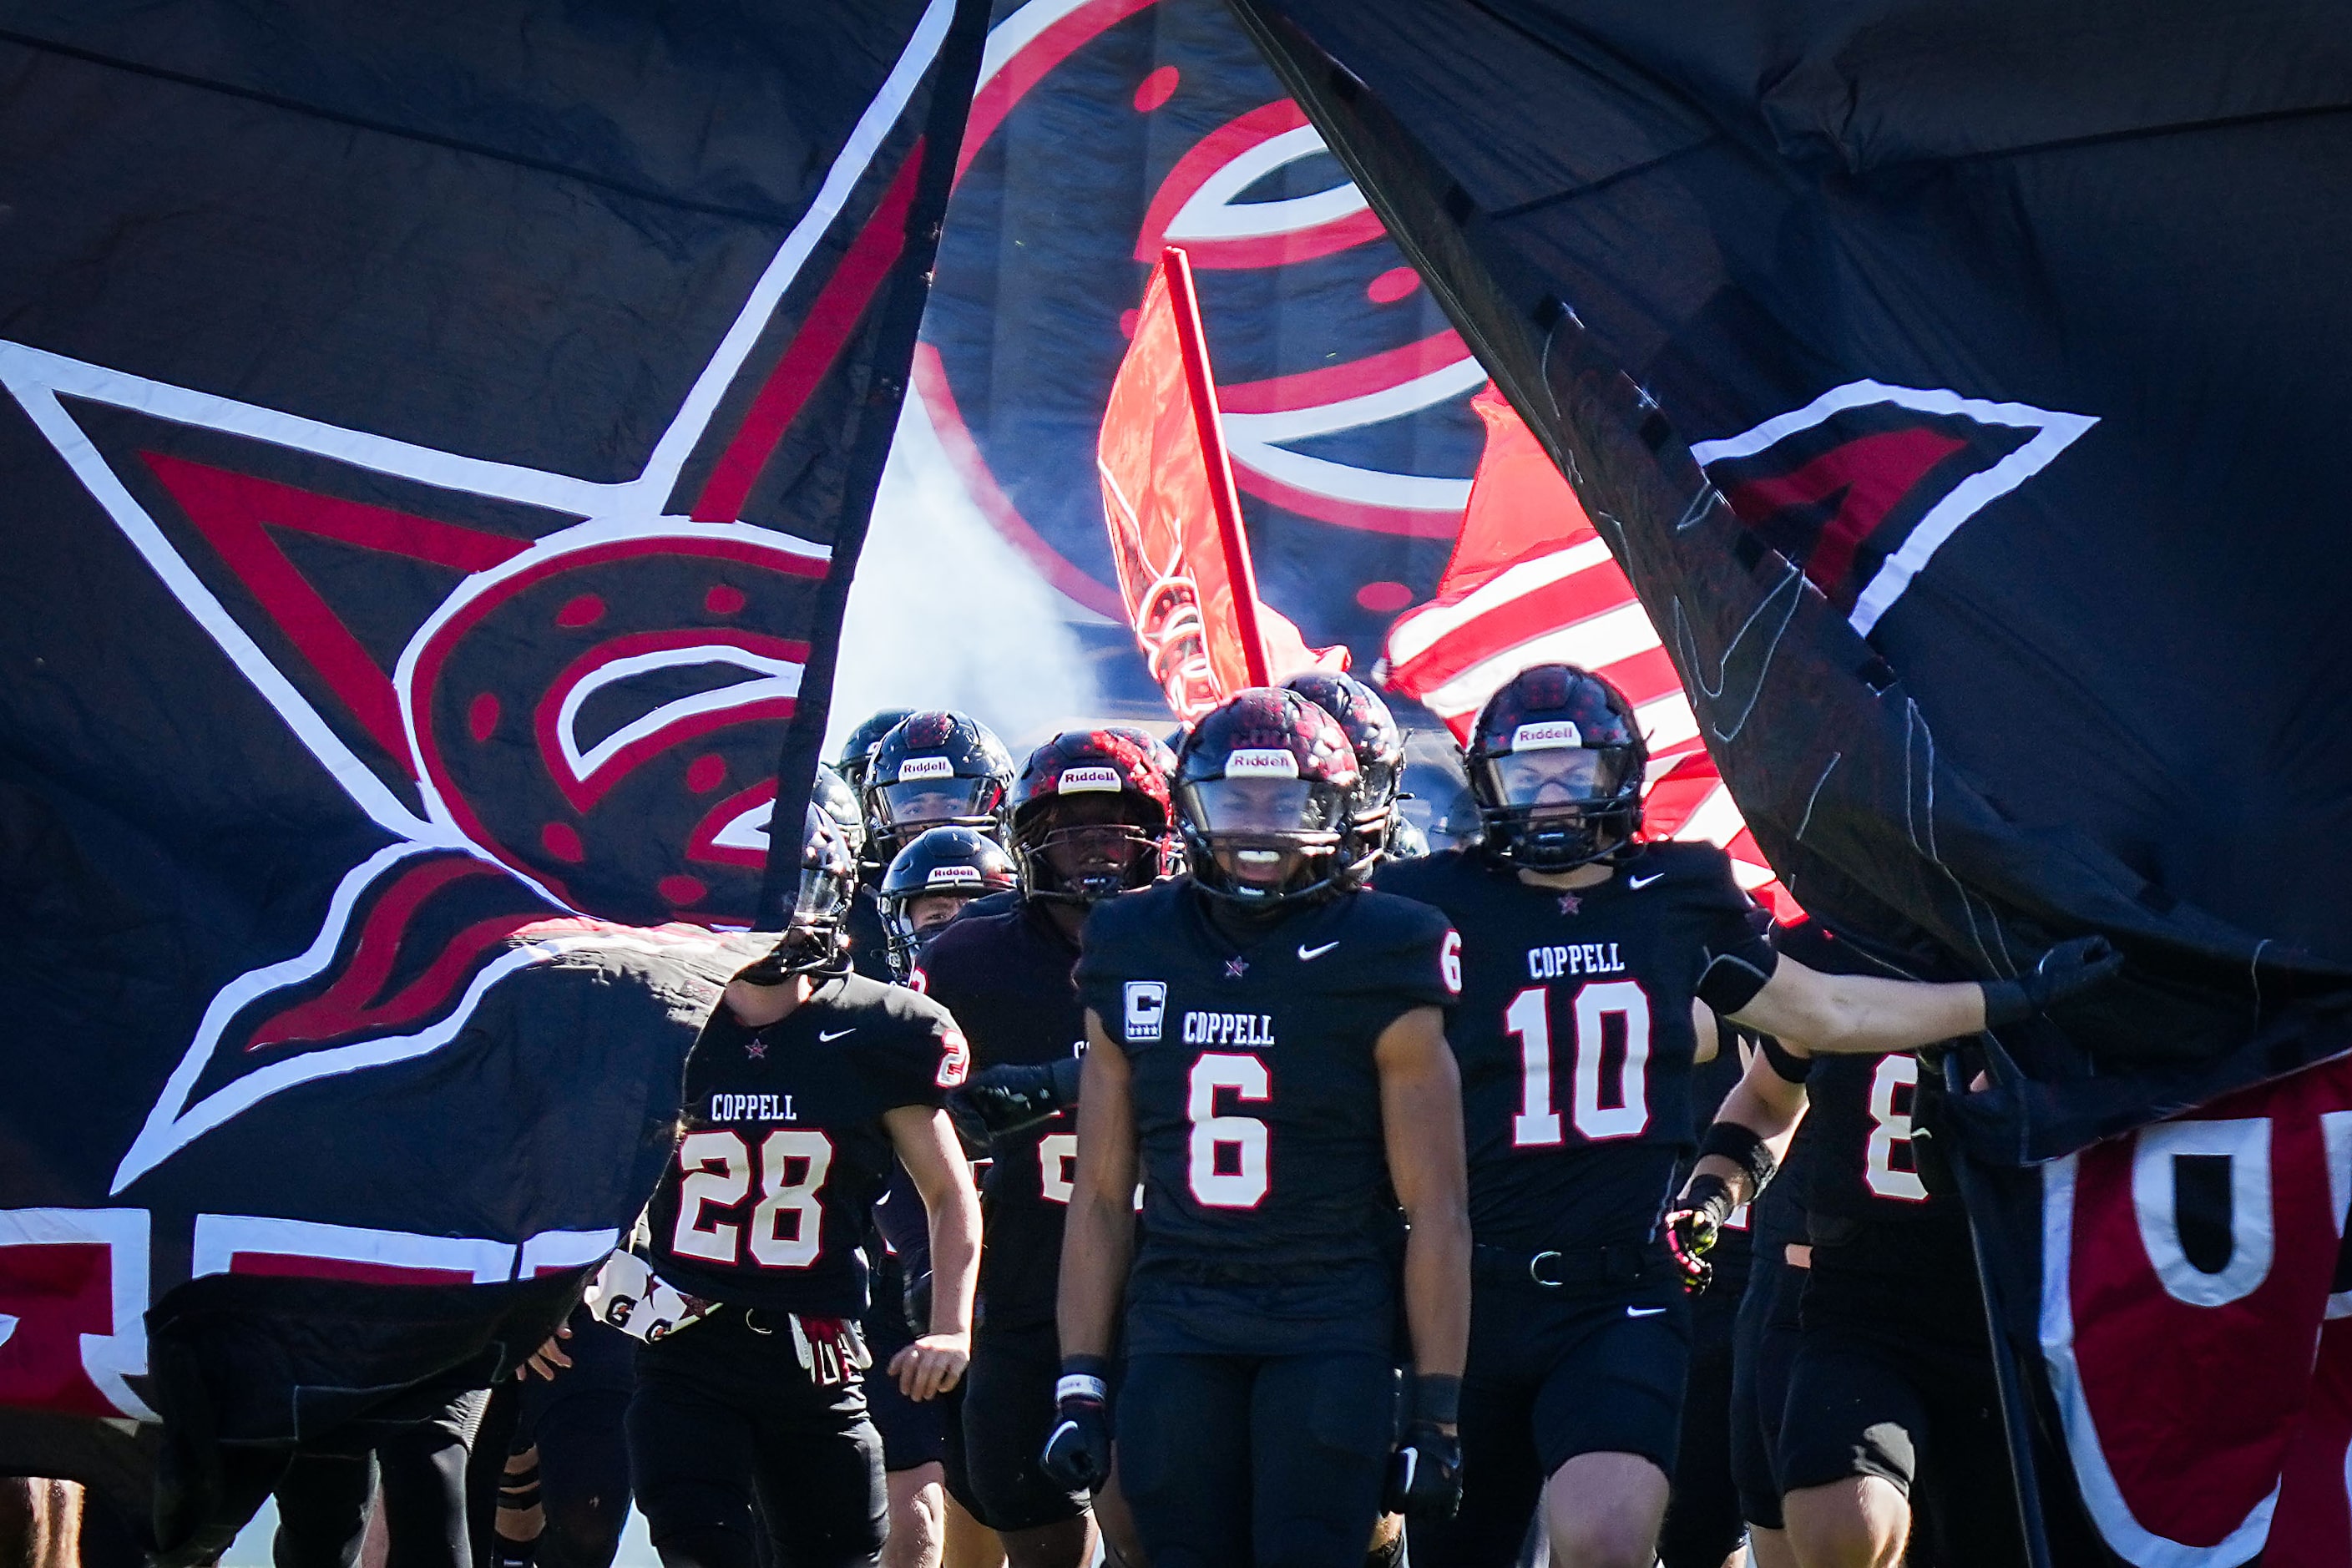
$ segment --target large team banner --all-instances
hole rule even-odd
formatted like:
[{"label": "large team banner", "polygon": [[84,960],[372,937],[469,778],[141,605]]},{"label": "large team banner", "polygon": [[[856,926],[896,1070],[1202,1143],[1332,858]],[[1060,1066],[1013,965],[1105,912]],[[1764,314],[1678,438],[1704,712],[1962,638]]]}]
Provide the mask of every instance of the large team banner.
[{"label": "large team banner", "polygon": [[2007,976],[2063,937],[2104,931],[2127,956],[2123,979],[2091,1002],[1990,1041],[1991,1081],[1954,1097],[1998,1313],[2026,1387],[2014,1410],[2055,1563],[2352,1563],[2336,1271],[2352,1176],[2341,1074],[2352,1028],[2352,679],[2330,652],[2352,576],[2336,521],[2351,306],[2334,259],[2352,250],[2352,215],[2330,195],[2352,125],[2346,17],[2326,7],[1795,5],[1716,26],[1660,7],[1534,0],[1236,0],[1237,12],[1563,475],[1633,584],[1758,844],[1804,907],[1933,974]]},{"label": "large team banner", "polygon": [[423,13],[331,0],[285,12],[184,1],[12,6],[0,46],[0,163],[10,170],[0,270],[0,494],[9,547],[1,583],[0,1043],[0,1462],[114,1484],[141,1517],[160,1461],[159,1547],[186,1560],[216,1551],[268,1484],[267,1455],[365,1413],[385,1392],[480,1376],[533,1345],[654,1184],[686,1048],[747,940],[797,877],[798,820],[821,734],[844,598],[900,401],[987,21],[969,0],[583,13],[523,0]]}]

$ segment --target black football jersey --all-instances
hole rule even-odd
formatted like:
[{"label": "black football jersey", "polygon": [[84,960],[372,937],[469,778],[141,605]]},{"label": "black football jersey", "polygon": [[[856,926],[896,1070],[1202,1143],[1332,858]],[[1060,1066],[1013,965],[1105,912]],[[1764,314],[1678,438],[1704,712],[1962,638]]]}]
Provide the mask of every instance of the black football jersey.
[{"label": "black football jersey", "polygon": [[887,932],[881,920],[875,887],[862,881],[854,891],[842,924],[848,938],[851,963],[858,974],[887,984],[895,980],[888,958]]},{"label": "black football jersey", "polygon": [[[1811,1213],[1850,1220],[1909,1221],[1961,1217],[1958,1198],[1931,1191],[1919,1174],[1913,1142],[1916,1098],[1923,1063],[1906,1053],[1885,1056],[1826,1055],[1814,1058],[1806,1084],[1809,1100],[1804,1204]],[[1890,972],[1814,921],[1777,929],[1775,944],[1792,959],[1822,973],[1889,975]]]},{"label": "black football jersey", "polygon": [[1128,1058],[1144,1191],[1143,1232],[1129,1287],[1128,1348],[1138,1352],[1279,1354],[1316,1349],[1391,1349],[1401,1218],[1388,1179],[1375,1045],[1384,1029],[1414,1006],[1452,1005],[1458,986],[1454,934],[1436,910],[1378,892],[1344,893],[1283,916],[1238,951],[1210,923],[1203,893],[1181,878],[1098,906],[1088,920],[1077,974],[1080,997]]},{"label": "black football jersey", "polygon": [[947,1010],[908,990],[849,974],[824,981],[809,1001],[779,1023],[754,1032],[720,1006],[688,1058],[680,1138],[648,1211],[654,1271],[688,1295],[814,1316],[857,1318],[867,1307],[869,1211],[890,1177],[895,1153],[881,1118],[900,1106],[936,1107],[966,1073],[967,1052]]},{"label": "black football jersey", "polygon": [[1641,847],[1604,883],[1570,892],[1528,885],[1474,848],[1382,865],[1377,886],[1440,909],[1460,934],[1464,992],[1448,1030],[1463,1077],[1473,1235],[1479,1243],[1532,1252],[1643,1242],[1653,1237],[1681,1157],[1694,1142],[1692,998],[1707,994],[1725,1014],[1754,994],[1777,961],[1722,851],[1704,844],[1663,843]]},{"label": "black football jersey", "polygon": [[[1043,907],[1017,901],[993,914],[963,914],[933,941],[919,973],[925,994],[948,1007],[970,1044],[973,1071],[1007,1064],[1036,1064],[1083,1054],[1084,1019],[1072,973],[1079,952]],[[1075,1113],[1058,1113],[1042,1124],[992,1139],[983,1191],[985,1243],[981,1275],[980,1312],[992,1327],[1020,1327],[1054,1321],[1063,1228],[1071,1194],[1076,1147]]]}]

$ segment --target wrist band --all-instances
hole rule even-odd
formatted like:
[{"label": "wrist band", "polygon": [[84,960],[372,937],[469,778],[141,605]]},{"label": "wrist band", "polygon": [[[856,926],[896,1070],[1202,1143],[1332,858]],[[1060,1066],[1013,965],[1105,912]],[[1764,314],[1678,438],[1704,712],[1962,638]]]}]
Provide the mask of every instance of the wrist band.
[{"label": "wrist band", "polygon": [[1097,1354],[1076,1352],[1063,1356],[1059,1370],[1065,1374],[1091,1376],[1099,1379],[1107,1378],[1110,1369],[1108,1358]]},{"label": "wrist band", "polygon": [[1419,1374],[1414,1378],[1412,1408],[1415,1420],[1451,1426],[1457,1421],[1461,1383],[1460,1376],[1449,1374]]},{"label": "wrist band", "polygon": [[1777,1169],[1777,1161],[1762,1138],[1752,1130],[1738,1123],[1718,1121],[1712,1122],[1698,1142],[1696,1157],[1718,1156],[1730,1161],[1747,1173],[1751,1183],[1750,1202],[1763,1192]]},{"label": "wrist band", "polygon": [[1097,1403],[1108,1403],[1108,1389],[1103,1378],[1086,1373],[1065,1373],[1058,1378],[1055,1387],[1056,1404],[1070,1399],[1089,1399]]}]

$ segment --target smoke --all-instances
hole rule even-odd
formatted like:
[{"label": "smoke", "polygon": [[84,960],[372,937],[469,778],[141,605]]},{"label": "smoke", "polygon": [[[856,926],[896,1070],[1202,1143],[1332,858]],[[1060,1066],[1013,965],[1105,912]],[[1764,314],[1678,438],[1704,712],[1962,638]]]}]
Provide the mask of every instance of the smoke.
[{"label": "smoke", "polygon": [[831,758],[849,731],[875,710],[887,706],[961,709],[990,726],[1018,755],[1019,742],[1094,712],[1097,691],[1079,643],[1066,623],[1067,605],[1000,536],[970,500],[944,455],[919,395],[907,397],[847,604],[824,752]]}]

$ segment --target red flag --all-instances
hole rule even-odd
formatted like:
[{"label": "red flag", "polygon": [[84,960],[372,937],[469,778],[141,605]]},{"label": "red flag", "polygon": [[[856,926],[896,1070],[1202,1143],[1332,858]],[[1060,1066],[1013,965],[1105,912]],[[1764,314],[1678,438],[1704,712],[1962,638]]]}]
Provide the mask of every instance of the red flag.
[{"label": "red flag", "polygon": [[1506,400],[1491,386],[1472,400],[1486,426],[1486,440],[1454,551],[1433,599],[1402,615],[1390,629],[1382,671],[1383,684],[1429,707],[1465,743],[1480,706],[1504,682],[1528,665],[1557,660],[1578,664],[1612,681],[1633,701],[1652,753],[1644,825],[1651,837],[1700,838],[1724,846],[1733,856],[1741,883],[1785,919],[1801,912],[1772,874],[1701,742],[1696,721],[1661,642],[1629,584],[1556,466]]},{"label": "red flag", "polygon": [[1148,665],[1177,715],[1188,722],[1236,691],[1313,668],[1345,669],[1346,649],[1307,649],[1295,625],[1258,600],[1233,474],[1223,437],[1197,302],[1184,251],[1171,247],[1149,279],[1130,346],[1112,386],[1100,432],[1097,457],[1106,521],[1125,607]]}]

